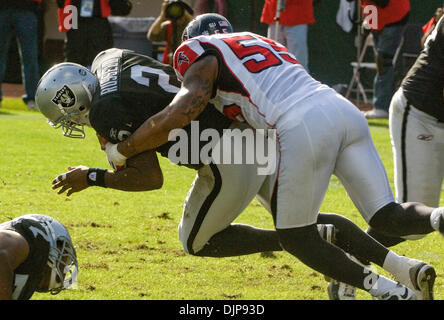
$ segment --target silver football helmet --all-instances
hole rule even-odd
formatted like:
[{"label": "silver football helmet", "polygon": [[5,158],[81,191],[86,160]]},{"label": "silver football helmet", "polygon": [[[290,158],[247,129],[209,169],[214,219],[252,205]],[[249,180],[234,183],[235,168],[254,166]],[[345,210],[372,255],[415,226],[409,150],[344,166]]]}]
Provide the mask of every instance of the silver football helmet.
[{"label": "silver football helmet", "polygon": [[64,136],[75,138],[85,138],[84,126],[90,126],[89,117],[89,112],[93,95],[98,83],[97,77],[85,67],[81,65],[73,63],[66,62],[55,65],[51,68],[43,75],[38,84],[35,97],[36,104],[43,115],[48,119],[48,123],[53,127],[57,129],[61,127]]},{"label": "silver football helmet", "polygon": [[51,270],[49,284],[47,290],[52,294],[56,294],[65,289],[72,289],[77,288],[78,262],[77,261],[75,248],[73,244],[68,230],[58,221],[54,218],[40,214],[29,214],[19,217],[22,218],[31,219],[39,221],[46,231],[46,235],[42,235],[50,244],[49,253],[47,263]]}]

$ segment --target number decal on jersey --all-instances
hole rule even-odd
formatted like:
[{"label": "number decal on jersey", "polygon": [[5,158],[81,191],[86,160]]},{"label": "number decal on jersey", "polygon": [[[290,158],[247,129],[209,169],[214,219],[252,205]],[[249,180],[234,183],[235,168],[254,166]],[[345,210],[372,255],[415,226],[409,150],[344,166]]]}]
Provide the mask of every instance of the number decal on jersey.
[{"label": "number decal on jersey", "polygon": [[[221,39],[228,45],[238,58],[242,60],[245,59],[243,63],[248,70],[253,73],[258,73],[270,67],[281,65],[283,60],[294,64],[299,64],[299,62],[290,54],[286,48],[279,45],[273,41],[267,38],[259,36],[242,35]],[[258,40],[264,44],[264,46],[258,45],[256,41],[251,40]],[[270,47],[266,46],[267,43]]]},{"label": "number decal on jersey", "polygon": [[168,74],[162,70],[140,65],[136,65],[131,68],[131,78],[138,83],[145,86],[149,87],[151,78],[144,76],[146,73],[150,74],[154,74],[158,76],[158,85],[165,91],[171,93],[177,93],[180,88],[169,83],[170,78]]},{"label": "number decal on jersey", "polygon": [[12,294],[12,298],[13,300],[17,300],[20,296],[25,285],[29,277],[29,275],[17,274],[15,274],[15,278],[13,286]]}]

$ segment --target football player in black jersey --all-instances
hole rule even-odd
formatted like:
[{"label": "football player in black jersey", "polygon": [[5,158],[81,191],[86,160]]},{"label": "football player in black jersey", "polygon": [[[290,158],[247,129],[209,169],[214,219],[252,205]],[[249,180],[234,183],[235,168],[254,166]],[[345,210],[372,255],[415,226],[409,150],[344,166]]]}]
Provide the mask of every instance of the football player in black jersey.
[{"label": "football player in black jersey", "polygon": [[[391,139],[394,151],[395,185],[396,197],[398,202],[420,202],[432,207],[440,205],[441,190],[444,177],[444,166],[442,161],[444,153],[444,100],[443,96],[444,84],[444,19],[441,17],[426,39],[424,48],[420,53],[415,62],[403,80],[400,87],[391,100],[389,123]],[[442,217],[436,217],[434,220],[437,225],[444,222]],[[423,233],[420,237],[426,236]]]},{"label": "football player in black jersey", "polygon": [[34,292],[49,292],[56,294],[65,289],[76,287],[78,268],[75,250],[68,231],[60,222],[49,216],[38,214],[28,214],[0,224],[0,300],[25,300],[30,299]]},{"label": "football player in black jersey", "polygon": [[[82,66],[66,63],[55,66],[42,77],[37,90],[36,100],[40,109],[54,128],[61,128],[64,136],[84,138],[84,125],[91,126],[96,130],[102,149],[106,149],[107,144],[125,140],[130,135],[148,118],[167,106],[180,88],[173,69],[152,59],[127,50],[111,49],[99,54],[94,61],[91,72]],[[211,163],[207,165],[201,163],[192,166],[199,171],[186,199],[182,218],[179,227],[179,237],[187,253],[199,256],[226,257],[268,251],[282,251],[276,231],[255,228],[247,225],[232,223],[256,195],[269,212],[273,177],[260,176],[257,172],[257,164],[236,165]],[[68,196],[92,186],[98,186],[130,191],[159,189],[162,185],[163,179],[156,152],[167,157],[171,142],[154,150],[150,150],[128,159],[125,167],[114,171],[81,166],[71,167],[68,171],[57,176],[52,183],[59,194],[66,192]],[[333,214],[320,214],[318,224],[334,224],[339,231],[334,236],[337,245],[363,260],[371,261],[383,267],[390,258],[394,261],[402,258],[377,243],[349,220],[341,216]],[[199,116],[200,130],[211,128],[221,132],[227,128],[245,128],[242,124],[229,122],[214,108],[208,108]],[[400,270],[389,270],[410,284],[419,281],[416,274],[413,279],[407,274],[410,268],[407,264]],[[319,231],[331,240],[334,230],[331,225],[319,225]],[[424,292],[429,299],[432,295],[433,282]],[[431,266],[421,264],[427,271],[434,272]],[[245,149],[236,151],[244,153]]]}]

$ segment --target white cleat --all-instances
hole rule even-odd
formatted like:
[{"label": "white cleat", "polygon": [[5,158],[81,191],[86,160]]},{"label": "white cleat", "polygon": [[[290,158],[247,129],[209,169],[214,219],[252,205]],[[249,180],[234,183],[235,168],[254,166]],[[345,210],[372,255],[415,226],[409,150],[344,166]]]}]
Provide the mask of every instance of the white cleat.
[{"label": "white cleat", "polygon": [[330,300],[356,300],[356,288],[352,286],[345,283],[339,282],[335,280],[334,280],[328,284],[327,289],[328,295]]},{"label": "white cleat", "polygon": [[418,300],[433,300],[433,290],[434,284],[436,277],[436,273],[433,267],[419,260],[413,259],[409,259],[408,264],[409,267],[401,274],[399,279],[396,279],[408,287],[413,290]]},{"label": "white cleat", "polygon": [[375,297],[381,300],[417,300],[417,298],[414,292],[407,287],[398,283],[398,285],[394,288],[389,290],[385,293],[378,297]]}]

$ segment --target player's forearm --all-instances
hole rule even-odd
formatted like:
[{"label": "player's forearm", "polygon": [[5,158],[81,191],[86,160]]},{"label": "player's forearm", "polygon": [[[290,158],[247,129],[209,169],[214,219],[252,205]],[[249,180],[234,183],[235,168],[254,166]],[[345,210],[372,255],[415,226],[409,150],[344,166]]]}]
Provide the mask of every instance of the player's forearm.
[{"label": "player's forearm", "polygon": [[109,188],[125,191],[147,191],[159,189],[163,186],[163,176],[155,150],[147,152],[141,153],[127,160],[127,165],[123,169],[116,171],[108,171],[105,175],[105,185]]},{"label": "player's forearm", "polygon": [[217,76],[218,68],[218,63],[216,58],[212,56],[208,56],[203,58],[191,66],[187,72],[181,88],[171,103],[165,109],[146,120],[128,139],[118,144],[117,151],[122,155],[128,158],[146,150],[152,150],[168,142],[170,137],[172,140],[174,137],[170,135],[174,129],[179,129],[185,127],[198,117],[207,105],[212,95],[214,82]]},{"label": "player's forearm", "polygon": [[164,119],[170,116],[168,110],[165,110],[160,113],[148,119],[126,140],[118,144],[117,149],[121,154],[128,158],[132,157],[142,152],[150,150],[154,150],[158,147],[168,142],[169,135],[172,129],[178,128],[171,120],[167,121]]},{"label": "player's forearm", "polygon": [[135,168],[127,168],[120,171],[108,171],[105,177],[105,183],[108,188],[116,189],[117,190],[134,192],[135,191],[149,191],[159,189],[163,186],[163,174],[155,172],[151,173],[142,172],[142,171]]},{"label": "player's forearm", "polygon": [[173,130],[182,128],[190,124],[192,120],[196,119],[205,107],[209,97],[205,100],[198,94],[193,93],[186,90],[181,90],[171,104],[162,111],[146,120],[127,140],[120,142],[117,148],[120,153],[128,158],[147,150],[153,150],[169,141],[175,137]]}]

